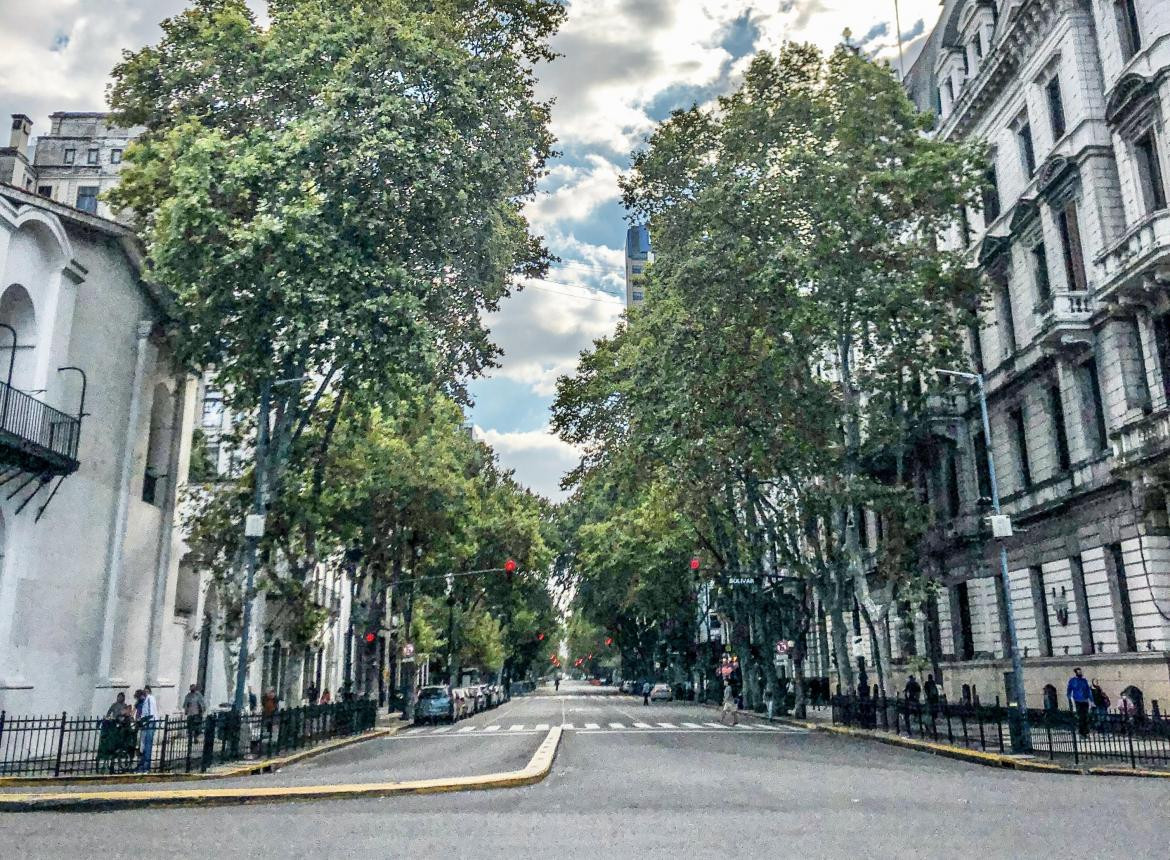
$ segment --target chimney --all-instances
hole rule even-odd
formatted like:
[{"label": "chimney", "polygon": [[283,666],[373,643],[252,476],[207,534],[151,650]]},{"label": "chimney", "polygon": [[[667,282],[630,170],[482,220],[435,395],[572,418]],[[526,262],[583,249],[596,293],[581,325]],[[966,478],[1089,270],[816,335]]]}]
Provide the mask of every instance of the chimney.
[{"label": "chimney", "polygon": [[30,138],[32,123],[31,119],[27,116],[23,114],[13,114],[12,119],[11,134],[9,146],[16,149],[22,154],[26,153]]}]

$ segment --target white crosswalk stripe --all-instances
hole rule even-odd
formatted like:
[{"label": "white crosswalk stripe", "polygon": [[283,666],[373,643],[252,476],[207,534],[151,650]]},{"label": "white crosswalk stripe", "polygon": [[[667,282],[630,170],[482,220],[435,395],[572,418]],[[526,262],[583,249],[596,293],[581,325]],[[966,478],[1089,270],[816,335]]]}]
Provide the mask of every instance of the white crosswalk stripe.
[{"label": "white crosswalk stripe", "polygon": [[703,727],[699,724],[691,722],[684,722],[681,724],[683,727],[697,729],[701,728]]},{"label": "white crosswalk stripe", "polygon": [[562,723],[562,730],[569,731],[575,728],[573,723]]},{"label": "white crosswalk stripe", "polygon": [[610,722],[608,727],[615,729],[624,729],[624,724],[617,722]]},{"label": "white crosswalk stripe", "polygon": [[[803,734],[808,730],[796,726],[778,725],[744,721],[733,726],[713,721],[700,722],[684,721],[679,723],[665,722],[654,723],[635,721],[631,725],[621,722],[609,722],[603,725],[595,722],[587,722],[579,726],[571,721],[560,724],[562,731],[585,731],[603,734],[618,733],[660,733],[665,731],[710,733],[712,729],[725,730],[736,729],[758,733]],[[414,726],[404,730],[403,736],[441,735],[452,732],[457,735],[495,735],[505,731],[505,727],[499,723],[485,726],[469,725],[458,727],[450,725],[431,727]],[[528,734],[546,732],[551,728],[549,723],[530,724],[518,723],[506,727],[507,732]]]},{"label": "white crosswalk stripe", "polygon": [[466,726],[458,730],[458,733],[467,733],[476,731],[478,727],[474,726]]},{"label": "white crosswalk stripe", "polygon": [[726,728],[728,727],[724,724],[716,722],[706,722],[702,725],[709,727],[718,728]]},{"label": "white crosswalk stripe", "polygon": [[648,729],[653,727],[649,724],[641,722],[637,722],[633,723],[634,728],[644,729]]},{"label": "white crosswalk stripe", "polygon": [[585,723],[585,730],[596,730],[600,728],[599,724],[595,723]]},{"label": "white crosswalk stripe", "polygon": [[677,727],[674,724],[667,722],[659,722],[657,725],[664,728],[672,729]]},{"label": "white crosswalk stripe", "polygon": [[510,726],[509,731],[521,731],[525,728],[523,724],[514,724]]},{"label": "white crosswalk stripe", "polygon": [[542,723],[535,726],[536,731],[548,731],[550,727],[549,724]]},{"label": "white crosswalk stripe", "polygon": [[489,726],[484,729],[485,732],[497,732],[502,728],[499,724]]},{"label": "white crosswalk stripe", "polygon": [[433,734],[440,734],[445,733],[451,731],[454,727],[450,725],[446,726],[440,727],[433,729]]}]

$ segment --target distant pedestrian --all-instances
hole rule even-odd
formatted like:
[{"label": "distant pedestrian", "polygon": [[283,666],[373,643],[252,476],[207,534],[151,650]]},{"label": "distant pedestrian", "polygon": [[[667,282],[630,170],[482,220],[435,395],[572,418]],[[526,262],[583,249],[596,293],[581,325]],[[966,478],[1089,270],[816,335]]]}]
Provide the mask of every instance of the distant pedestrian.
[{"label": "distant pedestrian", "polygon": [[249,686],[248,691],[248,703],[249,711],[253,713],[258,709],[258,700],[254,691]]},{"label": "distant pedestrian", "polygon": [[1088,680],[1083,677],[1082,669],[1077,667],[1067,686],[1067,697],[1071,705],[1076,712],[1078,720],[1078,731],[1081,736],[1089,736],[1089,713],[1092,702],[1092,692]]},{"label": "distant pedestrian", "polygon": [[323,692],[320,699],[320,703],[324,705],[332,704],[332,696],[330,691],[327,687]]},{"label": "distant pedestrian", "polygon": [[317,705],[319,698],[319,692],[316,684],[311,682],[306,689],[306,697],[310,705]]},{"label": "distant pedestrian", "polygon": [[129,708],[126,702],[126,694],[120,691],[116,696],[115,702],[111,704],[106,713],[106,718],[110,720],[117,720],[127,715]]},{"label": "distant pedestrian", "polygon": [[922,690],[921,686],[914,675],[910,675],[904,689],[905,696],[908,703],[916,705],[919,704]]},{"label": "distant pedestrian", "polygon": [[870,698],[870,691],[868,675],[863,667],[859,670],[857,690],[859,698],[866,699]]},{"label": "distant pedestrian", "polygon": [[736,697],[730,683],[725,683],[724,692],[720,719],[725,725],[730,717],[731,725],[738,725],[738,713]]},{"label": "distant pedestrian", "polygon": [[651,684],[645,680],[642,686],[643,702],[644,706],[648,706],[650,700]]},{"label": "distant pedestrian", "polygon": [[932,715],[936,713],[940,700],[940,694],[938,686],[932,674],[928,674],[924,686],[925,699]]},{"label": "distant pedestrian", "polygon": [[1109,698],[1094,678],[1091,683],[1091,692],[1092,700],[1099,726],[1105,725],[1107,721],[1109,708],[1111,703]]},{"label": "distant pedestrian", "polygon": [[142,691],[142,702],[139,717],[139,722],[141,729],[141,756],[139,770],[148,773],[151,767],[155,726],[155,722],[158,715],[157,705],[151,688],[148,684]]},{"label": "distant pedestrian", "polygon": [[554,677],[554,687],[555,691],[559,691],[560,681],[560,676],[558,675]]},{"label": "distant pedestrian", "polygon": [[205,710],[205,701],[198,684],[191,684],[188,693],[184,698],[183,709],[187,722],[188,745],[193,745],[196,738],[199,734]]}]

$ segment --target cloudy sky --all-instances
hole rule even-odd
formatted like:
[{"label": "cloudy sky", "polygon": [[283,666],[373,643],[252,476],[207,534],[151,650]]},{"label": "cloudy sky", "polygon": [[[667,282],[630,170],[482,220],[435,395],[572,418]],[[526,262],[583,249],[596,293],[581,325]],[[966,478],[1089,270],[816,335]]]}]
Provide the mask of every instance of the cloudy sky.
[{"label": "cloudy sky", "polygon": [[[558,375],[571,371],[580,351],[612,331],[624,307],[624,219],[616,180],[652,128],[674,109],[707,102],[733,88],[753,54],[792,38],[831,48],[847,27],[868,52],[897,62],[893,0],[568,0],[569,16],[553,47],[563,56],[540,71],[541,96],[554,98],[553,127],[564,155],[553,166],[540,198],[530,209],[530,220],[564,264],[511,299],[488,322],[506,354],[501,367],[472,387],[477,400],[472,416],[482,435],[526,484],[555,498],[561,475],[576,462],[575,452],[547,433],[548,411]],[[35,119],[34,131],[46,128],[52,110],[103,110],[108,73],[122,50],[158,41],[157,22],[183,8],[185,0],[0,0],[6,23],[0,31],[0,115],[23,111]],[[901,0],[901,20],[907,64],[939,15],[940,0]],[[260,11],[264,0],[249,0]]]}]

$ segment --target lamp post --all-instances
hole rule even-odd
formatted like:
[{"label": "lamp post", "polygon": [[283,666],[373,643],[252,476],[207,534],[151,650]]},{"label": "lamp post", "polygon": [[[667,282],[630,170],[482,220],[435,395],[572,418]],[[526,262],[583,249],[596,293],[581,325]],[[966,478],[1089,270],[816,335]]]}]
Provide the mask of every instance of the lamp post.
[{"label": "lamp post", "polygon": [[[1011,593],[1011,587],[1005,538],[997,536],[1002,584],[1005,596],[1006,622],[1008,628],[1010,653],[1013,679],[1012,688],[1016,700],[1015,719],[1009,721],[1012,751],[1017,754],[1031,752],[1032,747],[1023,680],[1023,672]],[[941,376],[953,377],[976,385],[979,398],[984,444],[986,449],[992,506],[995,517],[1002,517],[994,457],[991,445],[991,432],[987,404],[985,382],[982,374],[942,369],[932,371]]]}]

